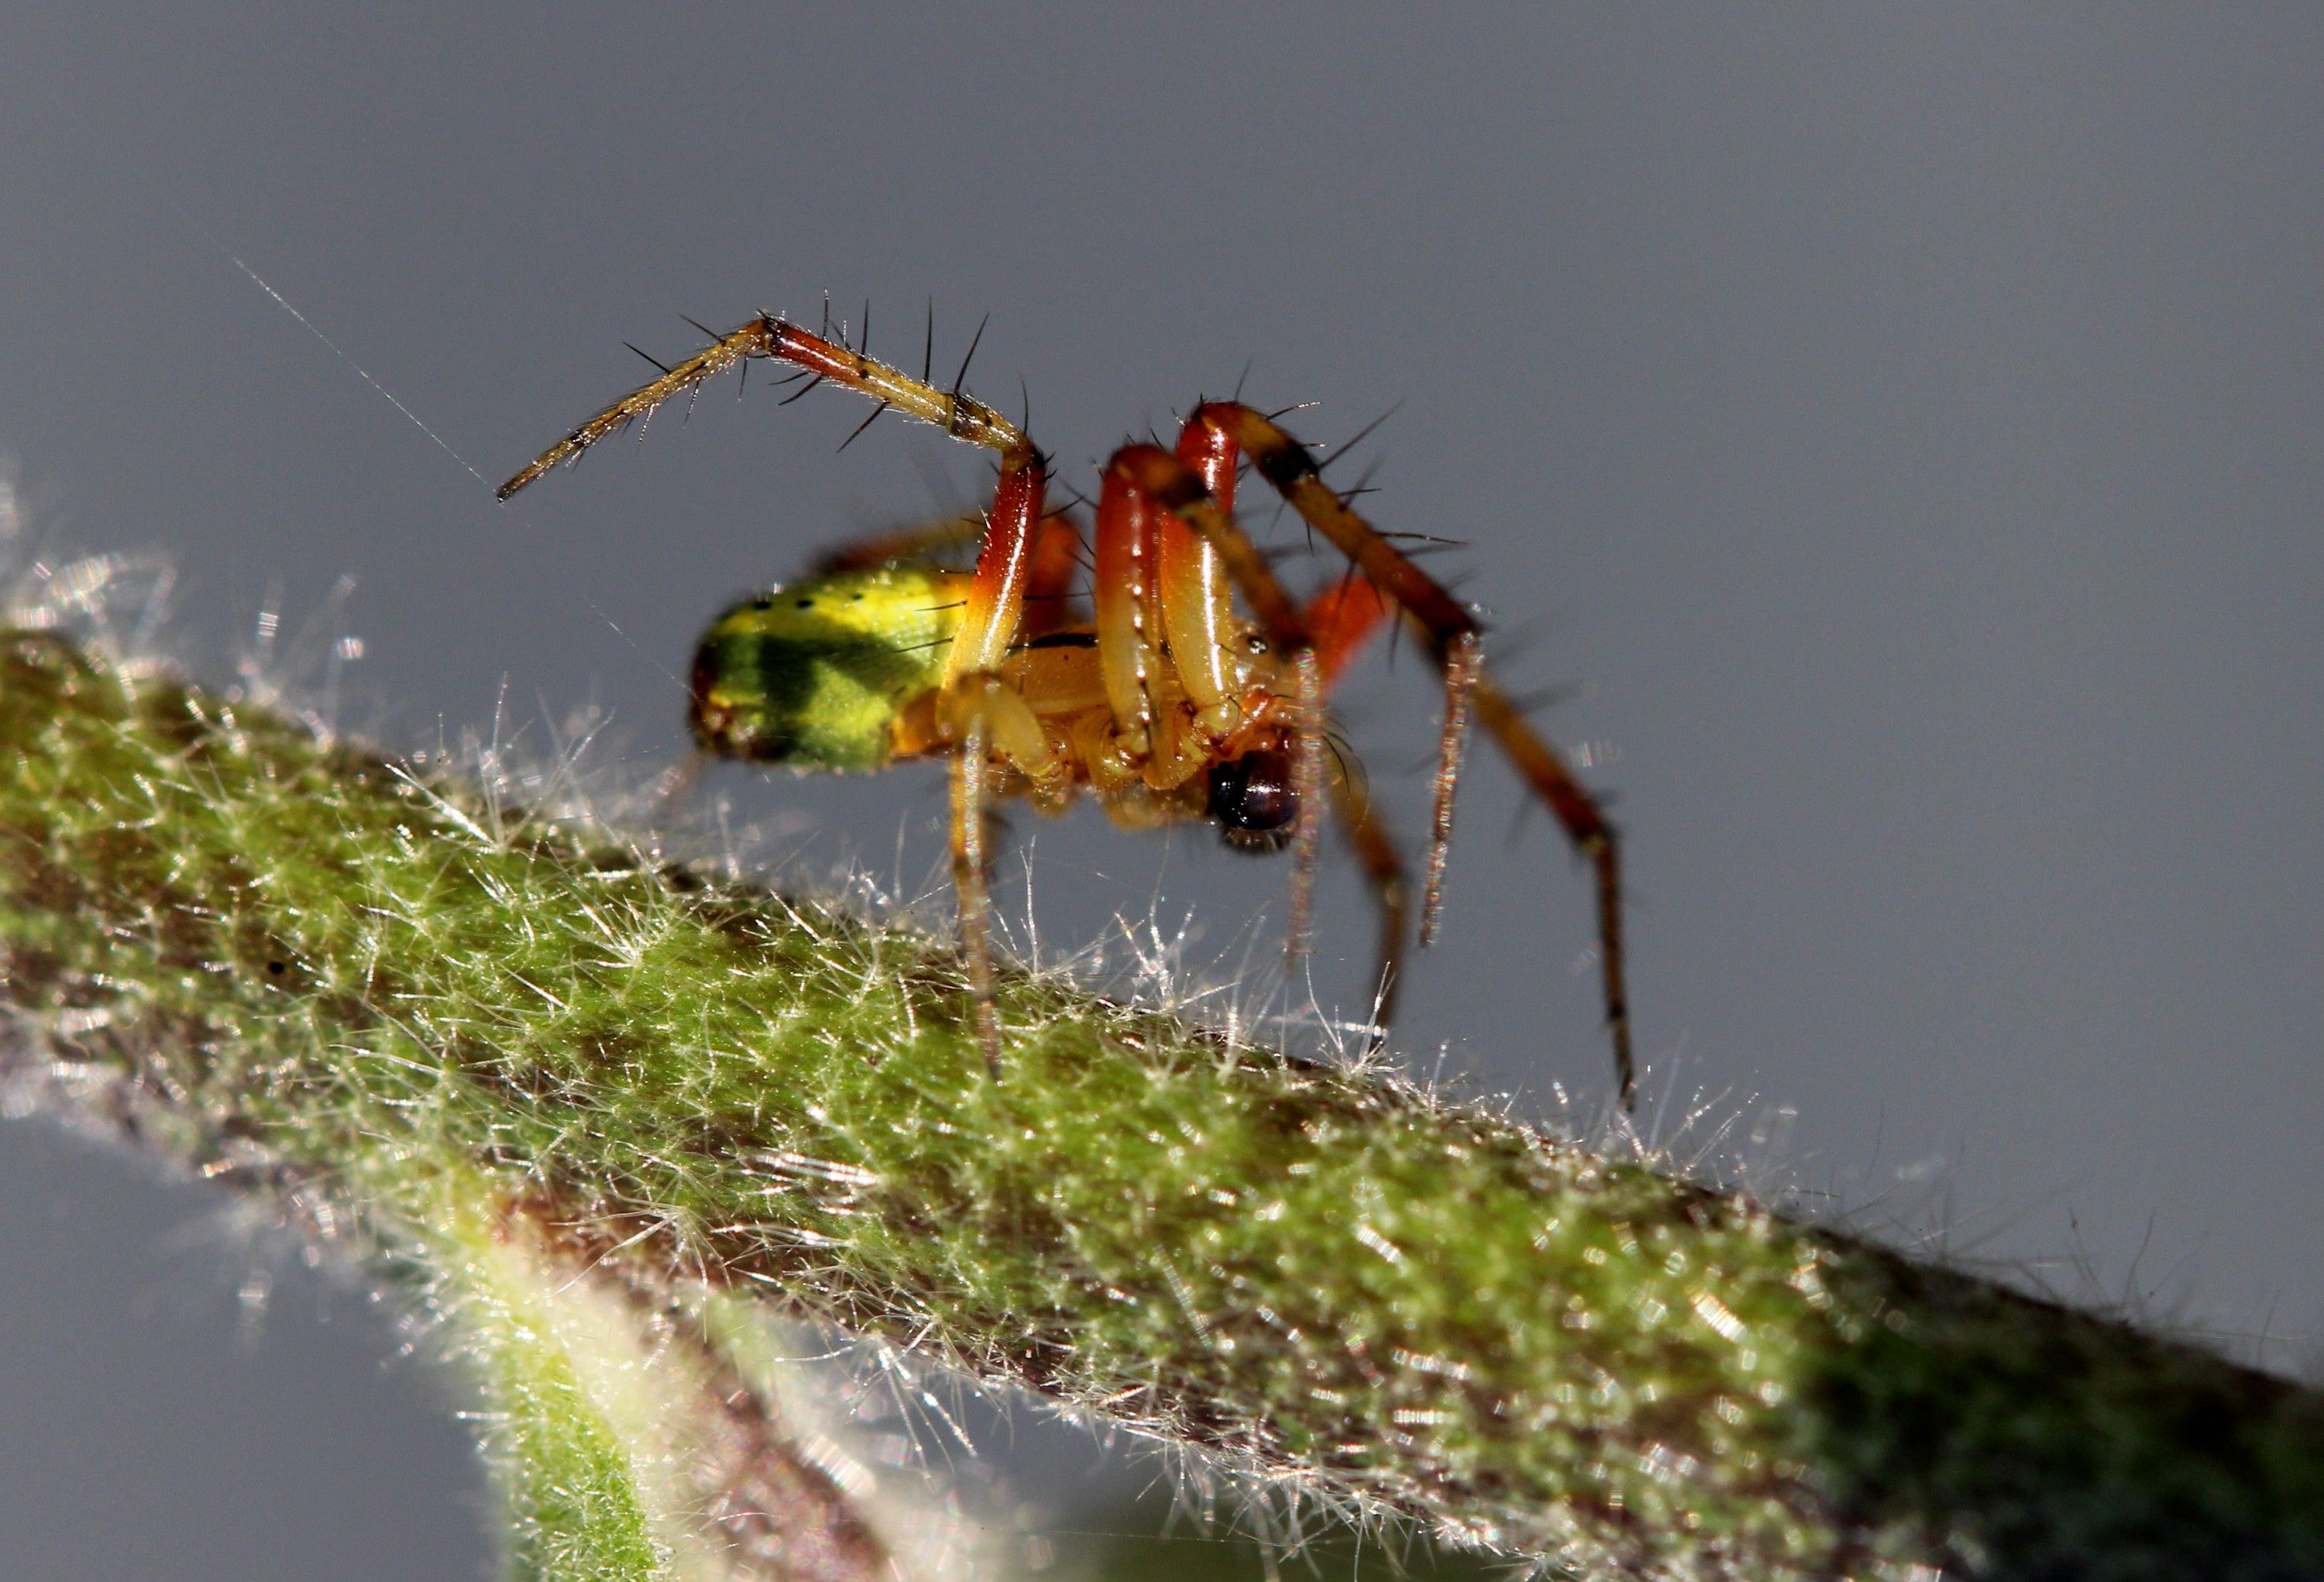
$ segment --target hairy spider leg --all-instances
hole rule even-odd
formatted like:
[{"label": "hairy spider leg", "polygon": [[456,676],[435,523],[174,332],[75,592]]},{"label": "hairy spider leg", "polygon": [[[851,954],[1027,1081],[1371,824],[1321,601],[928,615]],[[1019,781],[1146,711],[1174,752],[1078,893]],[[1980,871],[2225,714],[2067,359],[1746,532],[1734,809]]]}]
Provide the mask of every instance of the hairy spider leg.
[{"label": "hairy spider leg", "polygon": [[[1301,614],[1265,559],[1207,486],[1202,474],[1173,453],[1147,443],[1119,448],[1106,465],[1106,486],[1120,488],[1124,498],[1148,500],[1199,534],[1216,553],[1207,576],[1214,580],[1219,566],[1241,591],[1274,651],[1281,657],[1293,680],[1288,723],[1293,736],[1292,777],[1297,809],[1293,841],[1294,863],[1287,950],[1294,960],[1305,955],[1311,929],[1313,883],[1324,793],[1323,671]],[[1197,574],[1180,586],[1179,596],[1210,601],[1215,591]],[[1204,617],[1194,612],[1180,618],[1193,623]]]},{"label": "hairy spider leg", "polygon": [[[1325,697],[1331,685],[1330,664],[1308,619],[1309,610],[1301,615],[1311,652],[1293,653],[1295,682],[1300,690],[1302,723],[1296,743],[1294,780],[1304,794],[1295,842],[1288,954],[1296,960],[1304,954],[1311,928],[1312,901],[1319,849],[1322,810],[1314,795],[1322,786]],[[1228,658],[1219,624],[1229,617],[1226,578],[1222,572],[1221,549],[1209,536],[1182,522],[1176,523],[1165,558],[1173,550],[1187,559],[1186,576],[1201,580],[1208,597],[1184,598],[1190,615],[1184,635],[1173,629],[1173,646],[1199,644],[1207,662],[1221,666]],[[1240,458],[1233,441],[1208,424],[1190,421],[1182,424],[1175,453],[1204,479],[1226,522],[1232,523]],[[1342,822],[1355,839],[1355,826]]]},{"label": "hairy spider leg", "polygon": [[[1409,885],[1402,856],[1359,773],[1360,765],[1350,761],[1332,781],[1333,808],[1350,846],[1363,870],[1380,915],[1379,965],[1374,981],[1373,1038],[1378,1042],[1393,1019],[1401,974],[1401,958],[1409,911]],[[1303,609],[1303,618],[1310,633],[1327,695],[1395,607],[1360,571],[1352,570],[1317,593]],[[1342,759],[1351,758],[1342,745]]]},{"label": "hairy spider leg", "polygon": [[999,751],[1040,788],[1055,782],[1060,769],[1030,707],[1000,673],[1018,636],[1044,509],[1046,469],[1038,452],[1026,442],[1003,452],[996,493],[959,630],[952,645],[940,702],[954,747],[951,818],[954,882],[978,1039],[990,1070],[1000,1073],[1000,1043],[991,924],[990,877],[984,841],[991,754]]},{"label": "hairy spider leg", "polygon": [[1462,731],[1476,668],[1472,653],[1480,628],[1466,609],[1363,522],[1324,484],[1305,448],[1262,414],[1238,402],[1206,402],[1187,419],[1188,424],[1210,430],[1229,450],[1248,453],[1268,480],[1302,516],[1352,559],[1371,582],[1412,614],[1427,634],[1447,680],[1447,727],[1443,736],[1421,927],[1422,944],[1432,942],[1440,911],[1443,867],[1451,830],[1452,790],[1457,782]]},{"label": "hairy spider leg", "polygon": [[711,346],[591,417],[498,488],[495,495],[503,501],[558,465],[570,463],[591,447],[652,412],[663,403],[753,356],[791,362],[819,383],[826,380],[872,397],[881,406],[942,429],[953,437],[1003,454],[1033,450],[1028,437],[997,411],[956,389],[947,391],[911,377],[888,365],[770,315],[761,315],[715,341]]},{"label": "hairy spider leg", "polygon": [[[1162,622],[1169,639],[1167,659],[1191,700],[1203,702],[1205,676],[1192,658],[1210,661],[1213,697],[1231,698],[1230,567],[1277,647],[1290,652],[1295,677],[1297,740],[1306,866],[1294,871],[1294,951],[1306,938],[1312,866],[1324,791],[1367,877],[1381,918],[1374,1023],[1384,1026],[1393,1010],[1409,911],[1408,885],[1397,846],[1360,781],[1351,774],[1327,778],[1322,772],[1323,697],[1394,607],[1365,578],[1351,575],[1296,609],[1231,515],[1239,453],[1232,440],[1204,424],[1183,429],[1175,459],[1148,446],[1125,447],[1108,465],[1105,487],[1115,500],[1116,560],[1106,560],[1108,513],[1102,502],[1099,534],[1102,654],[1106,602],[1110,591],[1119,609],[1115,639],[1125,661],[1137,652],[1127,636],[1128,613],[1158,584]],[[1130,545],[1150,544],[1150,561],[1132,560]],[[1158,509],[1138,513],[1140,500]],[[1139,696],[1125,684],[1125,699]]]},{"label": "hairy spider leg", "polygon": [[1030,703],[1006,678],[990,670],[975,671],[947,686],[939,701],[951,743],[952,811],[950,835],[954,877],[968,970],[976,1036],[989,1069],[996,1080],[1001,1075],[1001,1050],[991,935],[990,865],[985,810],[992,800],[991,771],[996,761],[1012,767],[1030,782],[1036,801],[1055,810],[1070,792],[1067,767],[1047,737]]},{"label": "hairy spider leg", "polygon": [[1034,560],[1035,525],[1042,516],[1047,464],[1027,436],[998,412],[958,390],[945,391],[856,350],[827,340],[771,316],[762,314],[583,422],[501,486],[496,495],[503,500],[668,401],[752,356],[791,362],[820,382],[827,380],[875,399],[881,412],[891,409],[1000,454],[1000,476],[965,612],[947,666],[947,685],[973,672],[998,670],[1014,639]]},{"label": "hairy spider leg", "polygon": [[1591,864],[1595,883],[1602,985],[1608,1025],[1612,1038],[1623,1108],[1635,1108],[1635,1079],[1624,977],[1622,895],[1618,834],[1596,800],[1580,784],[1558,754],[1533,729],[1525,714],[1489,674],[1480,674],[1473,695],[1478,717],[1537,795],[1550,806],[1577,851]]},{"label": "hairy spider leg", "polygon": [[1114,739],[1125,770],[1144,763],[1153,752],[1157,714],[1154,692],[1159,681],[1161,630],[1151,587],[1155,571],[1155,519],[1161,510],[1120,469],[1109,466],[1102,478],[1094,531],[1093,605],[1096,626],[1100,671],[1114,723]]},{"label": "hairy spider leg", "polygon": [[1594,874],[1602,993],[1623,1106],[1635,1105],[1635,1074],[1625,988],[1618,837],[1600,807],[1482,667],[1480,623],[1446,589],[1398,550],[1324,484],[1306,448],[1263,414],[1239,402],[1208,402],[1188,418],[1230,438],[1299,514],[1351,560],[1372,585],[1395,600],[1423,634],[1443,675],[1447,699],[1420,929],[1423,947],[1433,939],[1438,916],[1463,726],[1471,705],[1531,789],[1547,804]]},{"label": "hairy spider leg", "polygon": [[953,734],[952,836],[954,875],[979,1040],[989,1066],[998,1071],[999,1048],[983,823],[991,751],[998,750],[1039,787],[1054,776],[1045,737],[1035,754],[1019,727],[1032,711],[998,673],[1018,635],[1045,513],[1046,462],[1026,434],[995,410],[955,388],[947,391],[770,315],[761,315],[585,421],[496,491],[503,500],[667,402],[753,356],[789,362],[813,377],[860,392],[879,402],[874,418],[891,409],[1000,454],[1000,475],[979,557],[946,665],[938,713]]},{"label": "hairy spider leg", "polygon": [[1394,611],[1395,606],[1361,573],[1352,569],[1345,577],[1332,583],[1313,597],[1302,613],[1321,667],[1326,690],[1334,688],[1376,631]]},{"label": "hairy spider leg", "polygon": [[[1210,603],[1227,595],[1227,586],[1207,587],[1181,545],[1171,554],[1173,535],[1190,536],[1188,530],[1120,469],[1109,468],[1102,480],[1094,533],[1093,599],[1098,668],[1113,727],[1096,773],[1109,788],[1128,789],[1134,782],[1155,792],[1176,792],[1219,758],[1221,746],[1242,717],[1241,682],[1206,649],[1181,646],[1179,631],[1200,624],[1183,608],[1190,599]],[[1182,700],[1194,709],[1191,719],[1179,708]]]},{"label": "hairy spider leg", "polygon": [[[1231,584],[1217,550],[1204,537],[1172,513],[1159,512],[1154,532],[1161,608],[1173,661],[1189,697],[1198,709],[1198,724],[1214,740],[1224,736],[1240,720],[1235,645],[1237,628],[1231,610]],[[1204,432],[1183,428],[1176,446],[1176,456],[1200,476],[1221,512],[1232,517],[1238,467],[1235,456],[1217,454]]]},{"label": "hairy spider leg", "polygon": [[1407,930],[1410,888],[1403,860],[1393,837],[1380,819],[1367,788],[1354,772],[1343,772],[1330,779],[1333,808],[1349,845],[1361,866],[1379,915],[1379,934],[1373,995],[1371,1042],[1377,1047],[1393,1021],[1400,985],[1403,944]]},{"label": "hairy spider leg", "polygon": [[995,973],[990,938],[989,864],[983,809],[989,800],[987,780],[989,765],[986,721],[973,714],[949,760],[950,804],[949,843],[956,905],[967,968],[974,1032],[991,1078],[1001,1079],[1000,1044]]}]

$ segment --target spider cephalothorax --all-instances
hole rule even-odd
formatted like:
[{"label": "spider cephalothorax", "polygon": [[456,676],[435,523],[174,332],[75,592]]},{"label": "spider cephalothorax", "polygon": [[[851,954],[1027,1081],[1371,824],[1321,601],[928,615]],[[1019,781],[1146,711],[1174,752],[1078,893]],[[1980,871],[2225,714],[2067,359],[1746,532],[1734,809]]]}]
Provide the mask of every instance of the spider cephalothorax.
[{"label": "spider cephalothorax", "polygon": [[[1334,813],[1368,874],[1381,911],[1380,1022],[1392,1002],[1408,905],[1404,864],[1354,774],[1325,772],[1326,694],[1358,651],[1389,616],[1406,622],[1442,671],[1446,702],[1419,931],[1424,946],[1434,934],[1462,740],[1471,711],[1593,867],[1606,1009],[1624,1102],[1634,1088],[1623,976],[1616,835],[1599,807],[1483,668],[1476,617],[1326,486],[1308,451],[1267,415],[1234,401],[1197,404],[1172,447],[1124,444],[1104,467],[1088,556],[1087,615],[1077,582],[1085,543],[1080,523],[1047,508],[1047,460],[1017,425],[971,396],[901,373],[844,343],[761,315],[590,419],[501,487],[503,499],[670,398],[753,357],[790,365],[798,377],[844,387],[999,455],[999,480],[989,513],[862,543],[828,557],[812,576],[729,607],[702,636],[691,671],[690,723],[705,753],[808,770],[871,771],[904,758],[943,757],[952,765],[954,871],[981,1043],[999,1072],[982,814],[993,799],[1019,794],[1052,811],[1086,791],[1129,827],[1208,818],[1237,849],[1293,852],[1292,948],[1303,948],[1314,851],[1324,812]],[[1244,460],[1352,565],[1305,603],[1292,598],[1234,517],[1235,486]],[[974,536],[981,543],[973,572],[936,563],[936,550]]]}]

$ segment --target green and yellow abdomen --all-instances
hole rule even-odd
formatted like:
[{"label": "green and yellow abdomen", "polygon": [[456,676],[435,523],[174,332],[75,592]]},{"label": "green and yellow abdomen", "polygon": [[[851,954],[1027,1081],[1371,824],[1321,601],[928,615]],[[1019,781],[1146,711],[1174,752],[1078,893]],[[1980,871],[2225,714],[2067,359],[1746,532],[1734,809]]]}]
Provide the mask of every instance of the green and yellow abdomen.
[{"label": "green and yellow abdomen", "polygon": [[881,768],[892,754],[893,727],[905,708],[941,683],[969,578],[964,574],[932,567],[904,564],[832,575],[775,589],[727,609],[703,634],[692,665],[690,721],[697,743],[712,754],[816,770],[864,772]]}]

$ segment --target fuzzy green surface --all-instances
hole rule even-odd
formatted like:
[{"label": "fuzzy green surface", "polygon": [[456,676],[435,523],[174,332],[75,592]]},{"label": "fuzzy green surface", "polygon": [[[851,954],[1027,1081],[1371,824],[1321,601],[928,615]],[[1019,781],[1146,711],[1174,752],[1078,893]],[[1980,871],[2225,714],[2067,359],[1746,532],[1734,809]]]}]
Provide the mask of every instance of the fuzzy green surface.
[{"label": "fuzzy green surface", "polygon": [[649,868],[607,837],[525,819],[160,680],[134,684],[44,635],[0,637],[0,939],[6,995],[83,1059],[118,1060],[208,1127],[325,1174],[383,1224],[423,1218],[421,1167],[454,1158],[507,1197],[551,1204],[576,1238],[655,1280],[696,1278],[770,1295],[926,1354],[1229,1456],[1257,1476],[1392,1512],[1583,1575],[1994,1577],[2324,1577],[2324,1402],[2314,1393],[2097,1319],[2018,1298],[1432,1099],[1378,1074],[1297,1062],[1021,976],[1004,984],[1005,1081],[989,1081],[964,1027],[961,974],[926,938]]},{"label": "fuzzy green surface", "polygon": [[650,1582],[664,1570],[629,1453],[586,1390],[568,1346],[561,1343],[547,1313],[573,1278],[562,1272],[547,1281],[497,1234],[496,1218],[481,1202],[450,1202],[433,1215],[433,1294],[452,1318],[468,1355],[478,1364],[489,1415],[485,1421],[505,1503],[508,1582],[549,1582],[584,1577],[611,1582]]}]

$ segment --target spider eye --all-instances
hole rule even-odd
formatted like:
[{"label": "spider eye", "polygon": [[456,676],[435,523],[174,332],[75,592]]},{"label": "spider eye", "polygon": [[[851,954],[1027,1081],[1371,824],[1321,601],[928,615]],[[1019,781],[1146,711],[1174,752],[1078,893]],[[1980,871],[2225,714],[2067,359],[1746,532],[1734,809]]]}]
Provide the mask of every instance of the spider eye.
[{"label": "spider eye", "polygon": [[1261,750],[1211,765],[1208,773],[1208,813],[1219,823],[1225,843],[1238,849],[1262,854],[1282,849],[1289,842],[1298,809],[1289,755],[1281,751]]}]

